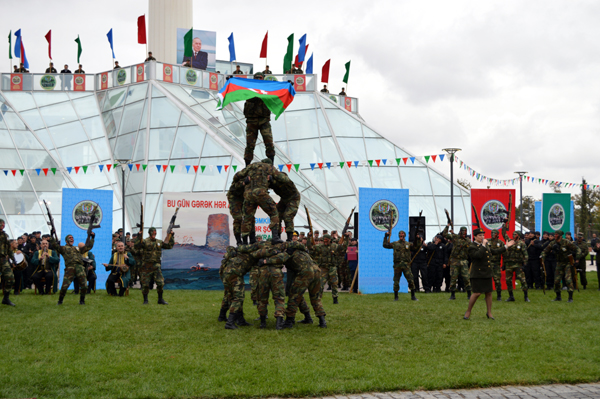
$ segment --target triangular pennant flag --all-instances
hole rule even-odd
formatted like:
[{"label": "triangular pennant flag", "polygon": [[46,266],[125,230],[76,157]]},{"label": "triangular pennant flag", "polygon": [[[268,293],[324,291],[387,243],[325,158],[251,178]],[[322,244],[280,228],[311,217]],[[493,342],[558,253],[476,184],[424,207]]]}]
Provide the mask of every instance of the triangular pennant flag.
[{"label": "triangular pennant flag", "polygon": [[319,169],[322,169],[323,165],[323,163],[318,163]]},{"label": "triangular pennant flag", "polygon": [[171,173],[173,173],[176,165],[170,165]]},{"label": "triangular pennant flag", "polygon": [[430,156],[424,156],[424,157],[426,161],[427,164],[430,158]]},{"label": "triangular pennant flag", "polygon": [[38,177],[41,171],[41,169],[40,168],[36,169],[35,168],[35,172],[36,170]]},{"label": "triangular pennant flag", "polygon": [[379,168],[380,164],[381,160],[375,160],[376,163]]},{"label": "triangular pennant flag", "polygon": [[67,170],[69,174],[71,173],[72,169],[72,167],[67,167]]},{"label": "triangular pennant flag", "polygon": [[43,171],[44,171],[44,175],[47,176],[47,173],[49,169],[48,168],[44,168]]},{"label": "triangular pennant flag", "polygon": [[406,158],[403,158],[403,161],[406,166],[406,164],[409,158],[408,157],[404,157]]},{"label": "triangular pennant flag", "polygon": [[445,154],[439,154],[439,157],[440,161],[443,161],[445,156]]},{"label": "triangular pennant flag", "polygon": [[237,165],[232,165],[234,172],[237,170]]},{"label": "triangular pennant flag", "polygon": [[214,169],[214,165],[208,165],[210,171],[213,171]]},{"label": "triangular pennant flag", "polygon": [[205,165],[201,165],[201,173],[204,173],[206,166]]},{"label": "triangular pennant flag", "polygon": [[77,174],[80,168],[80,166],[76,166],[74,167],[76,174]]},{"label": "triangular pennant flag", "polygon": [[357,168],[359,163],[359,161],[354,161],[355,168]]},{"label": "triangular pennant flag", "polygon": [[19,171],[22,177],[24,175],[24,171],[26,170],[22,169],[20,170]]},{"label": "triangular pennant flag", "polygon": [[396,158],[397,165],[399,165],[401,160],[401,158]]},{"label": "triangular pennant flag", "polygon": [[314,170],[314,168],[316,164],[314,163],[310,163],[311,170],[315,171]]},{"label": "triangular pennant flag", "polygon": [[12,172],[13,176],[16,176],[16,170],[12,170]]},{"label": "triangular pennant flag", "polygon": [[298,172],[300,164],[294,164],[295,171]]},{"label": "triangular pennant flag", "polygon": [[103,164],[99,165],[98,164],[100,172],[103,172],[104,166]]},{"label": "triangular pennant flag", "polygon": [[159,172],[161,171],[161,165],[156,165],[158,173]]},{"label": "triangular pennant flag", "polygon": [[114,163],[116,164],[113,164],[113,169],[116,169],[118,165],[118,163]]},{"label": "triangular pennant flag", "polygon": [[369,166],[372,167],[373,165],[373,160],[368,160]]},{"label": "triangular pennant flag", "polygon": [[348,161],[347,163],[346,161],[348,168],[351,168],[352,164],[352,161]]},{"label": "triangular pennant flag", "polygon": [[140,164],[138,162],[136,165],[135,163],[136,169],[139,173]]},{"label": "triangular pennant flag", "polygon": [[386,165],[386,161],[388,161],[386,159],[382,159],[383,165]]},{"label": "triangular pennant flag", "polygon": [[111,164],[107,164],[106,167],[108,172],[110,172],[110,170],[112,166]]},{"label": "triangular pennant flag", "polygon": [[5,176],[9,175],[8,174],[8,170],[4,170]]},{"label": "triangular pennant flag", "polygon": [[196,174],[199,166],[197,165],[196,165],[193,165],[193,167]]},{"label": "triangular pennant flag", "polygon": [[90,165],[91,173],[95,173],[95,172],[97,165],[92,165],[91,167]]},{"label": "triangular pennant flag", "polygon": [[224,169],[226,173],[230,165],[224,165]]},{"label": "triangular pennant flag", "polygon": [[85,175],[87,172],[88,166],[82,166],[82,168],[84,172]]},{"label": "triangular pennant flag", "polygon": [[434,163],[435,163],[437,155],[432,155],[431,157]]},{"label": "triangular pennant flag", "polygon": [[288,170],[289,173],[291,170],[292,164],[286,164],[286,166]]},{"label": "triangular pennant flag", "polygon": [[189,173],[190,165],[185,165],[186,169],[186,173]]},{"label": "triangular pennant flag", "polygon": [[146,164],[142,164],[143,171],[145,171],[148,165]]},{"label": "triangular pennant flag", "polygon": [[221,173],[222,167],[221,165],[217,165],[218,172]]},{"label": "triangular pennant flag", "polygon": [[134,165],[132,164],[128,164],[128,166],[131,173],[132,170]]},{"label": "triangular pennant flag", "polygon": [[339,165],[342,170],[343,168],[343,167],[345,163],[346,162],[341,161],[340,163],[339,161]]},{"label": "triangular pennant flag", "polygon": [[415,157],[410,157],[410,159],[412,163],[413,165],[415,161]]},{"label": "triangular pennant flag", "polygon": [[280,172],[283,171],[283,167],[284,165],[283,164],[279,164],[278,167],[278,168]]},{"label": "triangular pennant flag", "polygon": [[329,162],[327,162],[326,165],[328,169],[331,169],[331,163]]},{"label": "triangular pennant flag", "polygon": [[163,172],[166,171],[167,167],[169,166],[167,165],[162,165],[162,170]]}]

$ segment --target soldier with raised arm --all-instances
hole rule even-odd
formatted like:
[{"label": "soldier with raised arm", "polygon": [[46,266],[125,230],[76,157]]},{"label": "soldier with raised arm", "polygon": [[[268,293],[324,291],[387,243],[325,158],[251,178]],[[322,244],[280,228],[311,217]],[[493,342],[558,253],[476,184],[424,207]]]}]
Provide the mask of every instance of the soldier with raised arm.
[{"label": "soldier with raised arm", "polygon": [[[410,266],[411,258],[411,251],[416,247],[406,240],[406,234],[402,229],[399,233],[399,240],[390,243],[390,235],[388,231],[384,234],[383,247],[387,249],[393,249],[393,261],[394,275],[393,280],[394,300],[398,301],[399,282],[403,273],[407,281],[411,292],[411,300],[417,301],[415,294],[415,286]],[[419,240],[417,248],[420,248],[421,244]]]},{"label": "soldier with raised arm", "polygon": [[467,227],[461,227],[458,234],[449,231],[450,224],[448,224],[443,231],[442,234],[446,239],[452,240],[453,248],[449,258],[449,262],[451,278],[450,288],[451,294],[450,300],[455,300],[455,293],[457,285],[458,277],[460,274],[464,282],[468,297],[470,300],[471,291],[468,256],[468,249],[471,243],[467,236]]},{"label": "soldier with raised arm", "polygon": [[[50,247],[57,251],[64,258],[65,266],[63,281],[59,296],[58,305],[62,305],[65,296],[72,281],[76,278],[79,282],[80,300],[79,305],[85,305],[85,298],[87,291],[87,276],[82,255],[93,249],[95,233],[91,232],[86,243],[79,243],[77,247],[73,246],[74,238],[71,234],[67,235],[65,239],[66,245],[62,246],[52,237],[50,240]],[[54,231],[51,236],[54,236]]]},{"label": "soldier with raised arm", "polygon": [[163,298],[163,294],[164,280],[161,269],[161,262],[162,250],[172,249],[174,245],[174,234],[171,235],[169,242],[164,242],[156,238],[156,228],[152,227],[148,231],[150,237],[142,240],[138,238],[134,247],[142,251],[142,266],[140,270],[140,278],[144,300],[143,304],[148,305],[148,294],[152,278],[157,286],[158,300],[158,304],[167,305]]},{"label": "soldier with raised arm", "polygon": [[321,272],[321,292],[323,292],[326,282],[332,290],[333,304],[338,304],[338,283],[337,266],[339,257],[345,255],[348,243],[348,236],[345,235],[341,244],[332,243],[332,237],[328,234],[323,235],[323,245],[313,245],[311,239],[308,240],[308,248],[313,258],[318,259],[319,265]]},{"label": "soldier with raised arm", "polygon": [[572,253],[575,252],[577,257],[581,256],[581,251],[574,243],[563,238],[564,233],[561,229],[554,232],[554,241],[549,243],[542,252],[542,259],[545,261],[550,254],[554,254],[557,261],[554,280],[554,290],[556,294],[556,298],[552,301],[561,301],[561,284],[563,277],[568,288],[569,297],[568,302],[573,302],[573,295],[574,287],[571,263],[569,258],[572,257]]}]

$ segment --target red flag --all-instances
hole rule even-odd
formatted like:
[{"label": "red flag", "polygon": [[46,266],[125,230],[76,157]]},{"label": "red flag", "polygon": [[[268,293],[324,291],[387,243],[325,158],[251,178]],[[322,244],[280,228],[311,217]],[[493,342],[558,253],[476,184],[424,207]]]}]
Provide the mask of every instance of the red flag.
[{"label": "red flag", "polygon": [[321,82],[326,83],[328,83],[329,74],[330,66],[330,60],[329,60],[322,66]]},{"label": "red flag", "polygon": [[261,50],[259,59],[260,58],[267,58],[267,50],[268,34],[268,30],[263,40]]},{"label": "red flag", "polygon": [[49,46],[48,49],[49,59],[53,60],[52,59],[51,52],[51,30],[49,30],[45,37],[47,41]]},{"label": "red flag", "polygon": [[[298,59],[298,53],[295,57],[295,60],[294,65],[296,65],[300,69],[303,63],[304,62],[299,62]],[[305,54],[309,53],[308,52],[308,49],[309,45],[307,43],[305,50]]]},{"label": "red flag", "polygon": [[137,23],[138,27],[138,43],[141,44],[146,44],[146,30],[145,19],[145,15],[141,15],[143,16],[138,17]]}]

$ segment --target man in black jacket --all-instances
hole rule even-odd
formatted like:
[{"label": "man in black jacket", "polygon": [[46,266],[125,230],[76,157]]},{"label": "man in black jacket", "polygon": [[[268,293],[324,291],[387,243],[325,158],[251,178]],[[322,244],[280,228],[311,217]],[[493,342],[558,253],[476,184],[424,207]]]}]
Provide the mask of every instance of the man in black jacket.
[{"label": "man in black jacket", "polygon": [[49,66],[45,71],[45,73],[57,73],[56,67],[55,69],[52,62],[50,62]]},{"label": "man in black jacket", "polygon": [[[445,246],[443,243],[443,237],[439,234],[434,237],[434,240],[427,245],[427,279],[429,284],[432,288],[432,292],[441,292],[441,288],[443,277],[444,266],[448,264],[448,254]],[[450,277],[448,273],[448,278]]]},{"label": "man in black jacket", "polygon": [[525,242],[528,254],[528,260],[524,268],[527,283],[529,289],[541,289],[541,268],[539,259],[543,248],[541,242],[535,238],[535,232],[528,232]]},{"label": "man in black jacket", "polygon": [[[547,254],[544,262],[545,266],[546,276],[546,287],[554,287],[554,276],[557,263],[556,256],[552,251]],[[554,236],[545,231],[544,230],[542,238],[542,252],[549,245],[554,244]]]},{"label": "man in black jacket", "polygon": [[428,281],[427,264],[428,257],[427,256],[427,246],[421,239],[419,234],[417,239],[421,244],[417,251],[411,252],[413,261],[411,265],[411,273],[412,271],[416,291],[420,291],[419,276],[420,275],[422,284],[424,289],[424,292],[427,293],[431,292],[431,285]]}]

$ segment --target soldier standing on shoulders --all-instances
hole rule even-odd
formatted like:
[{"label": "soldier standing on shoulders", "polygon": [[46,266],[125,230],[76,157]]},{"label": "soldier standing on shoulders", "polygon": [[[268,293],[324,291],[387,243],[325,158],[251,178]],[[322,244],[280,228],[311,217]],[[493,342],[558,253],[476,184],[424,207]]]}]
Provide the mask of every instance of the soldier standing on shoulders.
[{"label": "soldier standing on shoulders", "polygon": [[[513,277],[513,273],[516,273],[516,278],[520,280],[524,294],[524,302],[530,302],[528,295],[528,285],[523,270],[524,265],[528,258],[528,254],[526,246],[522,239],[522,232],[515,231],[513,234],[514,245],[510,246],[504,256],[505,278],[509,295],[509,298],[505,301],[510,302],[515,301],[512,290],[513,286],[512,281]],[[506,225],[503,225],[502,229],[503,237],[508,245],[511,241],[507,233],[507,229]]]},{"label": "soldier standing on shoulders", "polygon": [[[244,106],[244,115],[246,118],[246,141],[247,141],[244,158],[247,167],[253,160],[255,145],[260,130],[266,150],[266,156],[274,163],[275,150],[270,122],[271,112],[262,99],[256,97],[246,100]],[[264,80],[264,74],[260,72],[254,74],[254,79],[260,80]]]},{"label": "soldier standing on shoulders", "polygon": [[286,241],[291,242],[294,231],[294,220],[299,208],[301,196],[295,185],[285,172],[280,172],[274,175],[270,183],[270,188],[280,197],[280,201],[276,205],[279,217],[279,224],[277,227],[278,231],[282,231],[281,221],[285,222]]},{"label": "soldier standing on shoulders", "polygon": [[[388,232],[385,233],[383,243],[383,247],[387,249],[393,249],[393,261],[394,275],[393,280],[394,300],[398,301],[399,282],[403,272],[408,283],[411,294],[411,300],[416,301],[418,300],[415,295],[415,286],[410,266],[411,256],[411,250],[415,248],[410,242],[405,241],[406,234],[402,229],[399,233],[399,240],[394,242],[390,242],[390,236]],[[417,248],[421,247],[419,241],[419,245]]]},{"label": "soldier standing on shoulders", "polygon": [[463,279],[468,296],[470,300],[471,292],[468,258],[468,249],[471,242],[467,237],[467,231],[466,227],[461,227],[458,235],[452,232],[448,232],[450,225],[449,223],[441,234],[446,238],[452,240],[453,249],[450,255],[449,266],[450,266],[451,282],[450,287],[451,295],[450,300],[455,300],[455,293],[457,285],[458,276],[461,275]]},{"label": "soldier standing on shoulders", "polygon": [[[230,213],[233,219],[233,230],[235,239],[238,246],[242,245],[241,227],[243,219],[244,188],[242,176],[243,174],[241,170],[235,174],[231,185],[227,193],[228,205]],[[254,229],[251,229],[250,234],[252,236],[256,235]]]},{"label": "soldier standing on shoulders", "polygon": [[557,264],[556,265],[554,281],[554,290],[556,294],[556,298],[552,301],[561,301],[561,282],[564,277],[568,290],[569,297],[568,302],[573,302],[573,295],[574,287],[572,279],[572,270],[568,256],[572,256],[572,252],[576,252],[576,257],[579,257],[581,250],[573,243],[563,238],[564,233],[560,230],[554,231],[554,241],[547,245],[542,254],[542,259],[545,260],[548,255],[552,253],[556,255]]},{"label": "soldier standing on shoulders", "polygon": [[161,240],[156,239],[156,229],[152,227],[148,230],[150,237],[143,240],[138,239],[135,244],[135,248],[141,250],[142,254],[142,266],[140,270],[140,277],[144,300],[143,304],[148,305],[148,295],[150,282],[153,278],[157,286],[158,300],[158,304],[167,305],[168,303],[164,301],[163,296],[164,279],[162,275],[161,266],[161,262],[162,250],[172,249],[174,245],[174,234],[171,235],[169,242],[164,242]]}]

